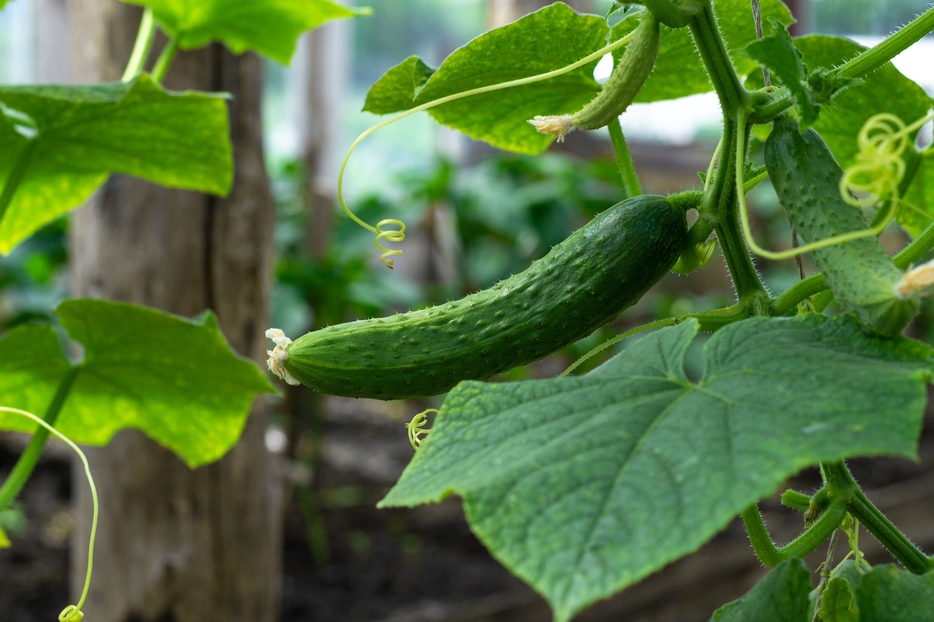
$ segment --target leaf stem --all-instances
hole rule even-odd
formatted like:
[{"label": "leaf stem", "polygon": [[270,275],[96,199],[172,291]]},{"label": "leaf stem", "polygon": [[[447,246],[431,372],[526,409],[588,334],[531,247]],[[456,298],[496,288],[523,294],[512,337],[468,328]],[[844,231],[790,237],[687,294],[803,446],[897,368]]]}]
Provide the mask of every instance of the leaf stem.
[{"label": "leaf stem", "polygon": [[151,7],[146,7],[143,13],[134,47],[122,78],[122,82],[128,82],[138,76],[142,71],[151,48],[156,33],[155,22]]},{"label": "leaf stem", "polygon": [[2,193],[0,193],[0,223],[2,223],[6,213],[31,163],[38,142],[37,135],[28,139],[20,152],[17,156],[13,166],[5,182]]},{"label": "leaf stem", "polygon": [[179,42],[177,37],[173,37],[168,42],[160,54],[152,71],[152,77],[156,82],[161,84],[178,50]]},{"label": "leaf stem", "polygon": [[836,68],[832,73],[845,79],[861,78],[873,72],[928,34],[934,29],[934,5],[920,15],[877,45],[865,51]]},{"label": "leaf stem", "polygon": [[[0,488],[0,510],[4,509],[13,502],[33,472],[50,433],[46,427],[38,426],[28,446],[18,460],[11,473]],[[70,369],[63,378],[43,418],[48,425],[54,426],[61,409],[65,402],[81,367],[75,366]]]},{"label": "leaf stem", "polygon": [[624,187],[628,197],[640,196],[643,193],[627,142],[622,131],[619,119],[616,118],[608,124],[609,133]]},{"label": "leaf stem", "polygon": [[846,501],[837,501],[829,506],[813,524],[790,543],[782,547],[776,547],[767,530],[757,505],[753,504],[742,513],[742,518],[754,551],[762,563],[772,569],[785,560],[791,558],[802,558],[814,550],[831,535],[840,524],[847,512]]}]

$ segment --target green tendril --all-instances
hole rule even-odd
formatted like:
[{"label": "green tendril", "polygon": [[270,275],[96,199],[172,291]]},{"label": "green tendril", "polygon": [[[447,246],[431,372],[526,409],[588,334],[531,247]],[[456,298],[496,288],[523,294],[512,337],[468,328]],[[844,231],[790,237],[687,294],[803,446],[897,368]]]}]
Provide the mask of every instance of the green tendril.
[{"label": "green tendril", "polygon": [[440,412],[436,409],[428,409],[414,416],[411,422],[404,424],[407,429],[408,438],[414,450],[418,450],[423,440],[422,437],[427,436],[430,431],[427,427],[429,413],[436,414]]},{"label": "green tendril", "polygon": [[70,447],[79,457],[83,465],[85,473],[91,492],[93,508],[92,522],[89,543],[87,570],[83,590],[77,604],[68,606],[58,615],[59,622],[81,622],[85,615],[81,610],[86,601],[89,591],[93,568],[93,559],[99,513],[99,505],[97,491],[86,456],[76,444],[42,419],[31,413],[18,409],[0,406],[0,412],[17,415],[27,418],[48,430],[53,435]]},{"label": "green tendril", "polygon": [[[736,165],[736,180],[737,188],[741,189],[737,194],[742,229],[749,249],[758,255],[771,260],[781,260],[793,258],[799,255],[850,241],[867,237],[876,237],[881,234],[896,215],[899,209],[896,201],[876,226],[862,230],[838,235],[784,251],[777,252],[768,250],[758,245],[753,236],[751,228],[745,194],[744,165],[745,159],[743,134],[737,142]],[[737,125],[741,133],[746,132],[746,113],[741,110],[737,114]]]},{"label": "green tendril", "polygon": [[[382,252],[381,259],[388,268],[393,268],[393,260],[388,258],[403,254],[401,250],[390,250],[380,244],[382,240],[399,244],[404,241],[405,226],[401,221],[394,219],[381,220],[375,227],[363,221],[350,210],[345,201],[343,194],[343,179],[350,157],[360,143],[366,138],[377,131],[410,116],[438,106],[472,96],[539,82],[563,75],[601,58],[628,43],[634,35],[634,30],[620,39],[569,65],[549,72],[481,87],[449,95],[412,108],[370,127],[357,137],[346,153],[339,170],[337,184],[337,199],[342,209],[352,220],[365,229],[377,235],[374,244]],[[395,230],[383,230],[388,225],[399,227]]]}]

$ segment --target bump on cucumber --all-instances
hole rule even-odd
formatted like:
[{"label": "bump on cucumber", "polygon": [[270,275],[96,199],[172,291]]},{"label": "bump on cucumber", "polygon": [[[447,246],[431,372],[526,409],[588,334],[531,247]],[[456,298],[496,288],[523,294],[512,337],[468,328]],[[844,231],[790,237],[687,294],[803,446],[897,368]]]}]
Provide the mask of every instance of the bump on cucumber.
[{"label": "bump on cucumber", "polygon": [[462,380],[486,379],[511,368],[535,361],[590,334],[633,304],[674,265],[687,243],[687,228],[684,210],[673,207],[664,197],[643,195],[625,200],[595,217],[523,272],[502,281],[488,289],[442,305],[381,318],[346,323],[311,332],[289,344],[285,367],[302,383],[321,392],[342,396],[399,399],[427,396],[445,392]]}]

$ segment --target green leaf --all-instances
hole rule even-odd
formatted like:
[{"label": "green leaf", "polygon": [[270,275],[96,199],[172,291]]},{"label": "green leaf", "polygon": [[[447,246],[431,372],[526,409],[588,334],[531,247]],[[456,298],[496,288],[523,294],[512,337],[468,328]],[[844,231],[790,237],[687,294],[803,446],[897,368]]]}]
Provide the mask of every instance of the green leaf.
[{"label": "green leaf", "polygon": [[819,612],[820,619],[824,622],[859,622],[859,612],[855,598],[856,591],[862,576],[857,569],[853,560],[846,560],[834,570],[822,594]]},{"label": "green leaf", "polygon": [[1,526],[0,529],[0,549],[6,549],[11,547],[11,543],[5,532]]},{"label": "green leaf", "polygon": [[367,94],[363,110],[376,114],[387,114],[411,109],[414,100],[426,83],[436,70],[428,66],[417,56],[411,56],[385,73],[377,83],[373,85]]},{"label": "green leaf", "polygon": [[857,594],[861,622],[934,622],[934,572],[919,576],[890,565],[874,567],[859,583]]},{"label": "green leaf", "polygon": [[[137,428],[182,457],[192,467],[219,459],[239,438],[255,395],[274,391],[263,373],[251,362],[232,353],[211,313],[193,321],[144,307],[108,301],[72,300],[61,303],[56,312],[63,328],[84,348],[85,358],[55,427],[77,442],[103,446],[123,428]],[[12,331],[0,343],[0,403],[42,415],[69,365],[51,327],[29,326]],[[0,429],[32,431],[35,424],[11,415],[0,415]]]},{"label": "green leaf", "polygon": [[[370,90],[364,110],[378,114],[404,111],[440,98],[472,89],[549,72],[574,63],[605,46],[609,32],[605,20],[596,16],[577,14],[565,4],[557,2],[508,25],[485,33],[453,52],[435,72],[417,57],[411,57],[389,70]],[[429,113],[439,122],[501,149],[530,154],[543,152],[553,139],[534,130],[526,121],[534,116],[573,113],[590,101],[601,87],[593,78],[595,61],[568,73],[542,82],[476,95],[430,109]],[[664,28],[658,63],[636,101],[657,101],[712,90],[687,29],[673,30]],[[747,4],[740,0],[716,0],[715,4],[722,18],[721,28],[731,48],[739,49],[755,38],[754,24]],[[779,0],[764,0],[762,13],[790,24],[790,14]],[[638,24],[640,13],[635,13],[613,29],[611,39],[619,39]],[[747,70],[756,66],[749,58],[740,60]]]},{"label": "green leaf", "polygon": [[235,54],[253,50],[284,64],[289,64],[300,34],[332,20],[370,14],[369,9],[352,9],[328,0],[199,0],[122,0],[128,3],[151,7],[155,18],[170,36],[177,38],[181,49],[189,50],[202,47],[215,40],[224,42]]},{"label": "green leaf", "polygon": [[917,156],[918,166],[904,199],[905,203],[897,216],[901,226],[913,236],[917,236],[922,231],[934,220],[934,147],[930,147]]},{"label": "green leaf", "polygon": [[811,126],[818,118],[819,108],[812,99],[807,80],[807,72],[801,56],[787,30],[775,18],[770,18],[772,35],[752,42],[744,48],[746,54],[761,65],[769,69],[773,77],[781,84],[785,85],[794,96],[795,106],[802,132]]},{"label": "green leaf", "polygon": [[711,622],[810,622],[809,611],[810,573],[800,559],[789,559],[780,564],[754,586],[746,596],[719,609],[712,615]]},{"label": "green leaf", "polygon": [[226,105],[221,97],[197,92],[169,93],[145,75],[131,82],[81,86],[28,86],[0,87],[0,143],[0,179],[5,187],[18,163],[25,165],[22,178],[5,213],[0,215],[0,253],[6,253],[39,228],[81,204],[113,172],[139,176],[161,184],[223,195],[230,190],[233,172]]},{"label": "green leaf", "polygon": [[[900,73],[892,64],[889,63],[863,79],[861,83],[841,91],[822,112],[814,127],[828,145],[837,160],[844,169],[853,164],[858,150],[856,137],[862,127],[871,116],[885,112],[898,116],[908,124],[925,115],[929,108],[931,100],[920,86]],[[818,68],[832,68],[855,56],[865,48],[846,38],[826,35],[810,35],[795,39],[795,44],[802,53],[803,60],[812,73]]]},{"label": "green leaf", "polygon": [[413,506],[460,494],[472,529],[498,560],[548,598],[561,622],[594,601],[608,596],[697,548],[752,503],[772,493],[789,476],[820,461],[881,454],[913,457],[926,401],[925,382],[930,374],[932,350],[917,341],[872,337],[851,318],[805,314],[794,318],[750,319],[722,328],[703,347],[706,371],[699,382],[689,380],[684,370],[685,352],[699,330],[694,320],[655,332],[586,376],[503,384],[463,382],[448,395],[429,437],[381,506]]},{"label": "green leaf", "polygon": [[[636,98],[635,102],[650,102],[678,98],[714,90],[688,28],[672,29],[663,25],[659,53],[654,70]],[[714,0],[714,8],[720,29],[738,72],[742,76],[758,70],[758,65],[746,56],[736,53],[756,39],[755,26],[748,0]],[[782,25],[790,25],[794,20],[787,8],[780,0],[762,0],[761,7],[766,34],[770,34],[773,27],[770,18]],[[614,27],[613,38],[616,39],[635,27],[635,20],[628,19]]]}]

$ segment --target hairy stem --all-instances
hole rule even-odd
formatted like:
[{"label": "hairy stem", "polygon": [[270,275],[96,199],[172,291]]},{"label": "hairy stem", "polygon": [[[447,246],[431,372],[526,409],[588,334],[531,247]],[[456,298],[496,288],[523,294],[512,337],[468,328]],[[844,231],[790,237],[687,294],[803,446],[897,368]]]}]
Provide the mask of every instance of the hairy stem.
[{"label": "hairy stem", "polygon": [[642,194],[642,190],[627,143],[623,134],[618,117],[609,123],[608,126],[612,144],[621,176],[624,188],[628,197],[638,196]]},{"label": "hairy stem", "polygon": [[156,29],[152,9],[147,7],[143,13],[134,47],[122,78],[122,82],[127,82],[138,76],[142,71],[152,45],[155,35]]},{"label": "hairy stem", "polygon": [[928,34],[934,29],[934,5],[880,43],[836,68],[833,73],[842,78],[861,78],[873,72]]},{"label": "hairy stem", "polygon": [[[0,488],[0,510],[6,508],[17,496],[35,468],[50,433],[48,429],[38,426],[28,446],[17,462],[9,476]],[[43,418],[46,423],[53,426],[65,402],[80,368],[76,366],[70,369],[63,378]]]},{"label": "hairy stem", "polygon": [[711,3],[705,2],[703,6],[691,20],[690,27],[697,47],[719,98],[725,118],[733,118],[739,108],[746,107],[749,101],[749,95],[743,86],[730,58],[716,22]]},{"label": "hairy stem", "polygon": [[755,504],[746,509],[741,515],[751,543],[757,556],[764,565],[773,568],[785,560],[793,557],[801,558],[814,550],[831,535],[841,522],[847,513],[847,505],[843,502],[837,502],[828,507],[812,526],[805,531],[790,543],[782,547],[776,547],[771,539],[758,508]]}]

